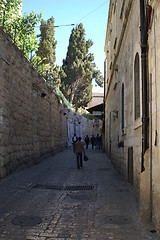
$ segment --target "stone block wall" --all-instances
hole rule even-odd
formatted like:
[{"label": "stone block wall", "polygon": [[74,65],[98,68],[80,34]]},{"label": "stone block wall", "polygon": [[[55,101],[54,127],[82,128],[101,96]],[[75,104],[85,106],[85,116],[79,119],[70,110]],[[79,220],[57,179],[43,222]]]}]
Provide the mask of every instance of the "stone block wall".
[{"label": "stone block wall", "polygon": [[[140,36],[139,28],[140,20],[139,14],[135,19],[135,12],[139,13],[139,5],[137,1],[126,0],[128,1],[119,1],[112,3],[110,0],[110,6],[106,36],[105,48],[106,62],[106,90],[105,88],[106,95],[105,99],[106,107],[105,111],[106,125],[105,133],[106,135],[106,151],[119,171],[125,178],[128,181],[132,182],[135,188],[137,195],[139,196],[140,175],[141,167],[141,153],[142,145],[141,141],[142,137],[142,126],[141,115],[135,119],[135,88],[134,71],[136,54],[138,54],[140,60],[141,50],[139,42]],[[140,99],[142,99],[141,92],[141,78],[140,81]],[[139,63],[139,71],[141,74],[141,66]],[[132,154],[128,153],[133,148]]]},{"label": "stone block wall", "polygon": [[[68,121],[74,121],[78,118],[80,118],[81,129],[91,129],[89,134],[92,134],[93,126],[93,122],[81,116],[79,116],[66,108],[60,99],[46,84],[44,80],[31,65],[20,50],[13,44],[8,35],[3,32],[2,28],[0,28],[0,179],[4,177],[16,169],[20,166],[28,164],[29,165],[37,162],[48,155],[61,150],[68,146]],[[98,127],[96,132],[99,130]]]},{"label": "stone block wall", "polygon": [[[159,185],[160,181],[160,166],[159,162],[160,158],[160,143],[159,139],[160,125],[160,97],[159,93],[160,87],[160,73],[159,69],[160,63],[160,49],[159,45],[160,33],[159,27],[160,23],[160,0],[155,0],[149,1],[150,7],[148,6],[152,12],[148,32],[148,54],[147,63],[148,77],[147,81],[148,85],[149,130],[148,128],[149,138],[149,145],[144,155],[144,161],[142,161],[142,143],[143,139],[142,132],[142,108],[142,73],[140,35],[140,6],[138,1],[126,0],[128,1],[110,1],[110,6],[107,29],[105,50],[106,56],[106,109],[105,113],[106,119],[106,148],[120,172],[126,177],[127,181],[133,184],[135,192],[139,198],[140,214],[146,222],[152,222],[156,230],[160,233],[160,189]],[[136,81],[139,72],[139,80],[140,100],[139,104],[140,108],[140,114],[136,116],[137,105],[136,96]],[[122,150],[117,143],[122,139],[124,144]],[[139,71],[136,67],[136,57],[139,56]],[[124,130],[122,135],[121,131],[121,123],[124,119]],[[113,114],[114,110],[118,110],[118,115],[115,120]],[[122,84],[124,84],[123,98],[124,103],[122,101]],[[144,168],[142,172],[142,163],[144,163]],[[124,115],[122,120],[122,110]],[[135,17],[135,12],[138,15]]]},{"label": "stone block wall", "polygon": [[149,62],[148,69],[149,67],[148,73],[149,95],[150,99],[149,106],[149,149],[148,149],[144,159],[145,169],[141,176],[141,189],[145,189],[147,191],[141,191],[141,213],[143,217],[148,220],[152,217],[152,221],[157,231],[160,232],[160,173],[159,175],[160,169],[160,109],[160,93],[159,95],[160,89],[160,70],[159,72],[160,64],[160,27],[159,29],[160,23],[160,0],[154,0],[149,2],[152,8],[152,12],[150,28],[148,34],[148,56]]}]

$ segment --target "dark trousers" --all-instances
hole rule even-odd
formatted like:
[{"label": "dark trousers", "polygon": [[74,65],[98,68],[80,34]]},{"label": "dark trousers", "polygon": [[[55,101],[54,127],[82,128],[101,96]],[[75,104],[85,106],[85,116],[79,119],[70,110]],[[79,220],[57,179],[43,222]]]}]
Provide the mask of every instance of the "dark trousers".
[{"label": "dark trousers", "polygon": [[82,153],[76,153],[77,165],[78,170],[81,166],[82,168]]},{"label": "dark trousers", "polygon": [[86,149],[88,149],[88,147],[89,143],[86,143]]},{"label": "dark trousers", "polygon": [[94,149],[94,142],[92,142],[92,149]]},{"label": "dark trousers", "polygon": [[75,154],[75,143],[77,142],[73,142],[73,151]]}]

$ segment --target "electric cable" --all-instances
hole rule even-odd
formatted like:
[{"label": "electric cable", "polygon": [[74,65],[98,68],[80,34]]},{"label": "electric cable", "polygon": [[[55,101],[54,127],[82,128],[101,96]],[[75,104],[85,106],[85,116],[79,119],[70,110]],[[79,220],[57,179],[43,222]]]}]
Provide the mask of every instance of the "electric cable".
[{"label": "electric cable", "polygon": [[[53,26],[56,28],[60,27],[75,26],[76,25],[81,21],[86,18],[94,12],[105,5],[106,4],[108,4],[109,0],[106,0],[105,2],[100,5],[95,9],[90,12],[86,15],[80,19],[75,23],[69,24],[59,25]],[[43,28],[47,27],[48,29],[48,26],[46,25],[44,26],[36,26],[36,28],[40,28],[39,27]]]},{"label": "electric cable", "polygon": [[82,18],[77,21],[76,24],[77,24],[82,20],[84,19],[97,10],[106,4],[108,4],[109,0],[106,1],[102,4],[100,5],[95,9],[86,15]]}]

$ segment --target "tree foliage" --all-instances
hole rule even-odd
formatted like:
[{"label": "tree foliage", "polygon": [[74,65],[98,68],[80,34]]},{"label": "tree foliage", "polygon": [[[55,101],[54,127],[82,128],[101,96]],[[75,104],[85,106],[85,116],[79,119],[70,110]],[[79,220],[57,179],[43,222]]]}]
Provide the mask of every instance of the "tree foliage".
[{"label": "tree foliage", "polygon": [[5,30],[9,33],[14,42],[16,42],[17,46],[21,49],[23,49],[25,56],[28,57],[30,52],[32,51],[36,51],[38,48],[38,42],[35,30],[35,27],[40,20],[41,20],[41,14],[35,14],[33,11],[29,14],[24,14],[22,17],[22,0],[1,0],[0,5],[0,10],[1,8],[0,15],[0,21],[2,26],[2,23]]},{"label": "tree foliage", "polygon": [[35,14],[33,11],[29,14],[24,14],[21,18],[18,25],[17,26],[18,30],[18,34],[16,36],[16,42],[19,46],[23,46],[23,49],[26,56],[28,57],[30,52],[36,52],[38,49],[39,44],[35,30],[36,25],[40,22],[41,18],[41,14]]},{"label": "tree foliage", "polygon": [[54,22],[54,18],[52,16],[51,18],[47,20],[47,22],[42,19],[40,29],[41,33],[41,37],[38,51],[38,55],[41,56],[42,59],[46,59],[44,61],[44,63],[46,63],[53,67],[55,65],[56,57],[55,49],[56,47],[55,34]]},{"label": "tree foliage", "polygon": [[51,86],[55,85],[59,86],[60,82],[60,68],[57,66],[55,66],[56,57],[56,53],[55,51],[57,42],[55,40],[55,34],[54,19],[52,16],[51,18],[47,20],[47,22],[42,19],[41,22],[40,30],[41,32],[41,36],[37,55],[41,58],[43,70],[45,69],[45,71],[43,71],[43,74],[45,74],[47,79],[50,83]]},{"label": "tree foliage", "polygon": [[[70,36],[68,50],[66,58],[63,62],[62,68],[55,66],[56,57],[56,53],[55,51],[57,42],[55,40],[55,35],[54,18],[52,17],[46,21],[42,20],[42,14],[36,14],[32,11],[29,15],[25,13],[22,17],[22,4],[23,0],[0,0],[0,23],[10,35],[12,39],[20,49],[23,49],[25,56],[30,59],[31,62],[38,72],[47,79],[50,86],[56,86],[61,87],[61,89],[68,100],[77,107],[84,106],[89,102],[92,96],[92,81],[94,78],[98,85],[102,85],[102,77],[99,70],[97,70],[94,61],[94,55],[88,51],[93,43],[91,40],[85,40],[85,30],[82,24],[77,25],[72,31]],[[40,41],[38,41],[35,28],[39,22],[41,22],[40,31]]]},{"label": "tree foliage", "polygon": [[22,12],[22,1],[24,0],[1,0],[0,3],[0,17],[1,23],[5,17],[5,25],[9,25],[10,26],[12,22],[14,22],[15,18],[16,20],[18,16],[21,16]]},{"label": "tree foliage", "polygon": [[95,79],[98,84],[102,86],[102,77],[99,70],[97,70],[94,61],[94,55],[89,52],[90,48],[94,43],[90,40],[86,41],[85,36],[85,30],[82,23],[75,27],[72,31],[70,36],[68,49],[66,58],[63,62],[62,68],[65,74],[61,81],[62,82],[61,89],[65,96],[69,101],[70,103],[75,104],[76,107],[86,106],[89,101],[91,100],[92,96],[92,80]]}]

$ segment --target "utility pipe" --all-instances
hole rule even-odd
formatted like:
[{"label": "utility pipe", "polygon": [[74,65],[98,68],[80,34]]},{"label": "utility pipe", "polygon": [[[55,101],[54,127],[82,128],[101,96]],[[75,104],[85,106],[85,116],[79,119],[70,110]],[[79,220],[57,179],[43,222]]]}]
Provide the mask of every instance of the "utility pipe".
[{"label": "utility pipe", "polygon": [[106,94],[106,89],[105,91],[106,85],[106,60],[105,58],[104,65],[104,90],[103,105],[103,128],[102,126],[103,132],[103,138],[104,136],[103,144],[104,142],[103,150],[105,153],[105,147],[106,149],[105,142],[105,131],[106,133],[105,126],[105,107],[106,103],[105,105],[106,100],[105,102]]},{"label": "utility pipe", "polygon": [[148,10],[146,7],[146,15],[145,12],[144,0],[140,0],[140,12],[141,32],[141,55],[142,75],[142,165],[141,169],[142,173],[145,169],[144,166],[144,155],[146,151],[149,146],[149,135],[148,131],[149,123],[149,119],[148,100],[148,73],[147,75],[148,67],[148,61],[147,57],[148,45]]}]

